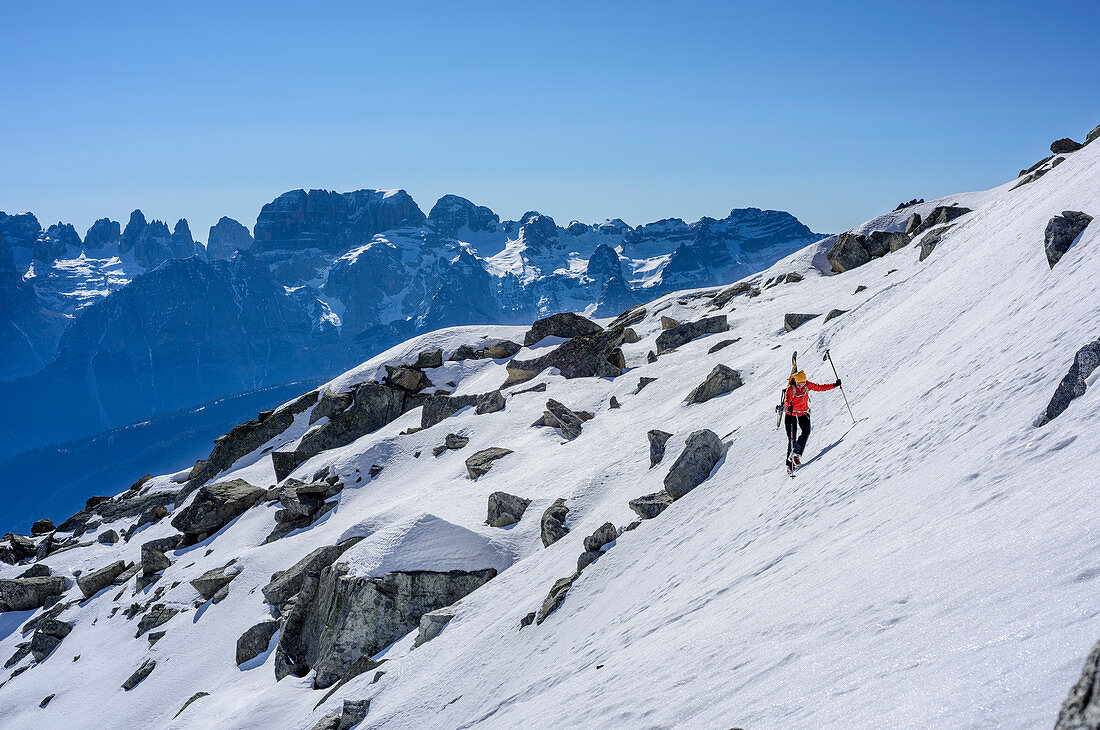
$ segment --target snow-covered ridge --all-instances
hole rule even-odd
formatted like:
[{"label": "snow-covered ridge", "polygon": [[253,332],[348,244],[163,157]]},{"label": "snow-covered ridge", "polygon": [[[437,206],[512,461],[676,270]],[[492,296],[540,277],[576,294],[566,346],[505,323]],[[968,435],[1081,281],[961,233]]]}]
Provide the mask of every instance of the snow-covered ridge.
[{"label": "snow-covered ridge", "polygon": [[[623,358],[618,376],[565,378],[553,368],[502,391],[503,409],[471,403],[422,430],[427,405],[417,404],[362,436],[342,418],[360,411],[340,398],[351,392],[364,404],[396,393],[370,381],[418,383],[418,373],[459,397],[492,394],[521,363],[566,350],[572,339],[526,340],[527,326],[470,326],[433,330],[395,346],[252,425],[256,444],[204,482],[277,488],[194,544],[165,551],[170,563],[155,582],[135,592],[138,575],[82,599],[71,579],[119,560],[142,564],[141,545],[175,535],[201,491],[186,472],[152,478],[135,495],[191,490],[118,543],[97,542],[106,530],[129,531],[139,515],[103,522],[77,538],[88,543],[41,560],[66,581],[59,617],[73,628],[41,662],[24,655],[0,679],[0,722],[23,727],[53,727],[106,716],[121,726],[313,728],[329,714],[368,706],[359,728],[568,726],[711,727],[1051,726],[1099,631],[1095,526],[1086,518],[1097,509],[1098,371],[1086,377],[1088,388],[1048,425],[1035,425],[1080,348],[1100,338],[1100,229],[1087,225],[1052,267],[1044,247],[1049,221],[1068,210],[1100,215],[1100,145],[1091,144],[1031,183],[925,205],[922,217],[951,202],[969,208],[946,233],[930,227],[908,244],[840,274],[827,274],[827,244],[804,247],[736,287],[703,287],[663,294],[630,317],[634,337],[606,329]],[[322,548],[341,548],[297,605],[326,605],[327,590],[371,591],[379,572],[493,569],[496,575],[419,625],[431,639],[414,648],[417,627],[372,656],[382,663],[323,690],[313,689],[321,665],[334,666],[334,654],[291,636],[317,619],[309,611],[272,614],[272,577]],[[814,393],[809,457],[793,481],[783,473],[784,436],[774,428],[774,409],[794,352],[813,382],[831,382],[830,351],[858,422],[853,423],[838,392]],[[629,501],[661,492],[690,435],[706,428],[722,439],[724,451],[704,482],[639,524]],[[315,521],[267,543],[303,485],[325,485]],[[664,317],[688,324],[717,316],[730,328],[668,348]],[[353,439],[312,453],[277,482],[273,453],[296,453],[323,431]],[[736,371],[744,385],[701,403],[684,400],[720,364]],[[10,657],[32,635],[19,629],[40,610],[0,613],[0,653]],[[189,582],[230,563],[233,579],[215,604]],[[593,553],[554,611],[521,627],[586,554]],[[274,631],[256,655],[237,665],[238,638],[271,620]],[[550,398],[578,415],[580,434],[543,425]],[[516,522],[497,528],[498,492],[530,500]],[[275,678],[290,649],[308,646],[306,675]],[[509,450],[474,480],[467,459],[494,446]],[[166,633],[151,645],[136,624],[167,609],[180,610],[154,629]],[[524,347],[451,361],[461,347],[491,349],[502,338]],[[669,432],[663,459],[651,469],[650,430]],[[896,230],[912,209],[856,233]],[[127,692],[121,684],[149,660],[153,671]],[[786,314],[819,315],[786,332]],[[607,522],[615,538],[585,550]],[[546,546],[547,521],[569,530]],[[26,564],[1,568],[4,579],[28,569]],[[926,235],[940,240],[922,259]],[[419,353],[441,349],[442,363]]]}]

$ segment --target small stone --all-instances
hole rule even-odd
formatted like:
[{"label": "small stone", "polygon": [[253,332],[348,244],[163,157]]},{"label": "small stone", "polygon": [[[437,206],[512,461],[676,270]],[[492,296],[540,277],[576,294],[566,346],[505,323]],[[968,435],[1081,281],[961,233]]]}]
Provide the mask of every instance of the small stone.
[{"label": "small stone", "polygon": [[110,529],[97,536],[97,541],[102,544],[116,544],[119,540],[119,535],[114,529]]},{"label": "small stone", "polygon": [[617,409],[621,407],[621,406],[618,400],[615,396],[611,396],[609,404],[609,409]]},{"label": "small stone", "polygon": [[51,701],[56,695],[54,694],[50,694],[43,699],[40,703],[39,708],[45,708]]},{"label": "small stone", "polygon": [[151,659],[146,659],[142,664],[122,685],[122,688],[127,691],[131,690],[149,676],[156,666],[156,661]]},{"label": "small stone", "polygon": [[530,612],[523,617],[520,622],[520,628],[526,627],[534,623],[536,616],[536,612]]},{"label": "small stone", "polygon": [[617,539],[618,533],[614,525],[610,522],[606,522],[590,535],[584,539],[584,546],[586,551],[600,551],[603,547]]},{"label": "small stone", "polygon": [[418,634],[414,642],[414,647],[418,647],[439,635],[443,629],[455,616],[456,612],[453,605],[422,614],[419,624]]},{"label": "small stone", "polygon": [[657,353],[651,350],[647,353],[647,363],[654,363],[657,361],[658,357]]},{"label": "small stone", "polygon": [[469,478],[475,479],[487,473],[492,468],[493,462],[514,452],[508,449],[499,447],[492,447],[476,452],[465,460],[465,464],[468,472]]},{"label": "small stone", "polygon": [[640,392],[644,388],[648,385],[657,380],[657,377],[649,377],[641,376],[639,380],[638,384],[634,392],[635,395]]},{"label": "small stone", "polygon": [[373,464],[370,468],[368,472],[370,478],[373,479],[375,478],[383,471],[384,467],[377,464]]},{"label": "small stone", "polygon": [[536,618],[536,624],[540,624],[561,605],[565,598],[569,589],[576,578],[578,574],[557,580],[551,588]]},{"label": "small stone", "polygon": [[643,519],[652,519],[660,515],[673,501],[670,495],[666,491],[662,491],[634,499],[629,502],[628,506]]},{"label": "small stone", "polygon": [[712,354],[721,350],[739,341],[741,338],[736,338],[732,339],[726,339],[719,342],[714,345],[708,350],[708,354]]},{"label": "small stone", "polygon": [[856,289],[854,293],[854,294],[858,294],[862,292],[867,290],[867,287],[863,285],[859,285]]},{"label": "small stone", "polygon": [[811,314],[801,313],[788,313],[784,315],[784,330],[788,333],[796,329],[806,322],[820,316],[820,313]]},{"label": "small stone", "polygon": [[833,309],[826,316],[823,323],[826,323],[831,320],[847,312],[849,310]]},{"label": "small stone", "polygon": [[147,639],[150,645],[151,646],[155,644],[162,638],[166,635],[166,631],[155,631],[147,634]]},{"label": "small stone", "polygon": [[650,468],[656,466],[663,458],[666,443],[673,434],[655,429],[647,433],[650,445],[650,459],[651,461]]}]

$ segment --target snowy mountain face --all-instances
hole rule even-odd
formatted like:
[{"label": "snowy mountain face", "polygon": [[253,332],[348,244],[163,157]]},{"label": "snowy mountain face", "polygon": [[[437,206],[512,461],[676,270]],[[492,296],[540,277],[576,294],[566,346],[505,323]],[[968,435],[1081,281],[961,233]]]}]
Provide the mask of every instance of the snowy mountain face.
[{"label": "snowy mountain face", "polygon": [[[0,541],[0,655],[0,725],[29,728],[116,726],[191,728],[662,727],[1095,727],[1099,622],[1096,524],[1100,406],[1100,145],[1088,143],[1039,178],[908,206],[844,234],[811,244],[735,284],[666,293],[614,319],[556,315],[529,325],[455,326],[420,334],[225,434],[191,470],[145,478],[112,499],[96,497],[70,519]],[[843,378],[843,389],[811,394],[813,433],[794,479],[783,468],[786,443],[774,410],[794,354],[813,383]],[[393,298],[405,291],[404,267],[422,241],[410,230],[373,240],[357,257],[376,257],[395,274],[376,283]],[[422,240],[442,260],[454,250]],[[535,244],[534,229],[507,240]],[[715,223],[691,239],[713,241]]]},{"label": "snowy mountain face", "polygon": [[[489,209],[454,195],[443,196],[426,216],[403,190],[362,190],[346,193],[296,190],[281,195],[261,209],[253,233],[225,216],[210,228],[207,247],[195,242],[185,219],[170,227],[135,210],[125,226],[105,218],[95,222],[82,241],[71,225],[60,223],[43,230],[33,215],[0,216],[3,249],[11,252],[7,303],[1,311],[12,356],[0,385],[0,397],[36,405],[25,422],[4,425],[0,457],[70,439],[83,438],[173,409],[194,407],[210,399],[305,378],[327,378],[415,334],[447,326],[475,323],[521,323],[559,311],[588,311],[599,316],[612,315],[670,288],[713,283],[751,273],[818,237],[784,212],[736,210],[724,222],[705,219],[662,241],[651,231],[644,253],[628,242],[633,230],[618,218],[590,226],[574,222],[562,229],[548,216],[530,211],[518,221],[502,221]],[[44,404],[64,404],[71,417],[58,421]],[[231,275],[229,289],[208,284]],[[228,268],[219,264],[236,256],[246,260]],[[709,230],[704,252],[698,227]],[[721,261],[720,269],[708,266],[707,260]]]}]

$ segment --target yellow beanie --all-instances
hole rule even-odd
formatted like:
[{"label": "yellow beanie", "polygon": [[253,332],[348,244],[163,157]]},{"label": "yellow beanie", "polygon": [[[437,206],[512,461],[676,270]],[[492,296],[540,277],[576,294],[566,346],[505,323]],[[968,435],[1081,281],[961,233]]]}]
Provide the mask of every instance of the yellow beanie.
[{"label": "yellow beanie", "polygon": [[792,376],[793,380],[798,383],[803,383],[807,381],[807,378],[804,371],[800,370]]}]

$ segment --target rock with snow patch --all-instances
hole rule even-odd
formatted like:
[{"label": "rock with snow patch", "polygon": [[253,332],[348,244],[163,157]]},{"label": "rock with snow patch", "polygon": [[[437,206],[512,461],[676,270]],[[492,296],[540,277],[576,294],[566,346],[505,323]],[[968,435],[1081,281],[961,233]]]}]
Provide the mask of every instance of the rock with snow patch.
[{"label": "rock with snow patch", "polygon": [[488,498],[487,518],[485,524],[494,527],[505,527],[519,522],[532,500],[498,491],[490,494]]},{"label": "rock with snow patch", "polygon": [[385,368],[387,371],[385,382],[389,384],[410,392],[416,393],[432,385],[431,381],[421,371],[414,368],[405,366],[395,367],[386,365]]},{"label": "rock with snow patch", "polygon": [[712,370],[704,381],[689,393],[685,399],[685,403],[694,404],[706,402],[713,398],[733,391],[743,385],[739,372],[734,370],[723,364],[718,364]]},{"label": "rock with snow patch", "polygon": [[132,690],[152,673],[156,666],[156,661],[152,659],[146,659],[133,674],[122,683],[122,688],[127,691]]},{"label": "rock with snow patch", "polygon": [[566,517],[569,511],[564,498],[557,498],[544,512],[541,519],[541,539],[544,547],[548,547],[568,534],[569,530],[565,525]]},{"label": "rock with snow patch", "polygon": [[547,336],[553,336],[566,339],[595,334],[603,331],[602,327],[589,319],[570,312],[562,312],[535,321],[524,337],[524,346],[533,346]]},{"label": "rock with snow patch", "polygon": [[805,323],[822,315],[819,313],[788,313],[784,315],[784,330],[788,333],[796,329]]},{"label": "rock with snow patch", "polygon": [[1077,352],[1069,369],[1057,387],[1051,400],[1036,425],[1042,426],[1061,415],[1069,406],[1071,401],[1083,395],[1087,389],[1087,379],[1100,365],[1100,337],[1098,339],[1084,346]]},{"label": "rock with snow patch", "polygon": [[480,450],[469,457],[465,461],[468,474],[470,479],[475,479],[487,473],[492,468],[493,462],[509,454],[513,453],[512,450],[500,447],[492,447]]},{"label": "rock with snow patch", "polygon": [[549,367],[557,368],[565,379],[584,377],[618,377],[625,366],[625,358],[620,348],[625,339],[625,331],[617,328],[588,335],[575,337],[555,347],[547,354],[534,359],[521,361],[513,358],[507,365],[508,375],[505,386],[528,381]]},{"label": "rock with snow patch", "polygon": [[84,573],[77,579],[77,585],[86,599],[90,598],[109,585],[121,574],[126,570],[127,565],[124,561],[120,560],[96,570]]},{"label": "rock with snow patch", "polygon": [[418,647],[439,635],[443,629],[456,615],[456,611],[453,606],[449,606],[422,614],[419,624],[418,634],[414,641],[414,647]]},{"label": "rock with snow patch", "polygon": [[421,429],[428,428],[435,425],[452,416],[462,409],[473,406],[478,416],[499,411],[505,409],[506,401],[499,389],[482,394],[457,396],[445,395],[433,395],[423,401],[421,420]]},{"label": "rock with snow patch", "polygon": [[580,415],[554,399],[548,399],[543,416],[536,425],[550,426],[559,429],[563,438],[568,441],[576,438],[581,434],[583,420]]},{"label": "rock with snow patch", "polygon": [[683,451],[671,467],[664,480],[664,487],[672,499],[676,500],[684,496],[708,478],[710,474],[725,453],[725,446],[717,435],[707,428],[693,432],[689,435]]},{"label": "rock with snow patch", "polygon": [[239,569],[231,570],[228,564],[225,566],[211,569],[189,582],[204,599],[211,599],[223,588],[236,578],[240,573]]},{"label": "rock with snow patch", "polygon": [[357,543],[362,537],[352,537],[335,545],[316,548],[288,569],[275,574],[270,582],[262,590],[265,602],[269,604],[276,615],[284,613],[288,602],[301,590],[309,574],[319,575],[320,571],[329,566],[348,549]]},{"label": "rock with snow patch", "polygon": [[657,338],[656,342],[657,354],[660,355],[677,348],[701,336],[728,331],[729,327],[726,315],[716,315],[695,321],[677,325],[664,330]]},{"label": "rock with snow patch", "polygon": [[72,624],[55,619],[38,622],[31,640],[29,649],[36,662],[43,662],[72,630]]},{"label": "rock with snow patch", "polygon": [[265,620],[249,628],[237,639],[236,646],[235,661],[238,666],[250,661],[267,650],[271,639],[278,629],[279,625],[276,620]]},{"label": "rock with snow patch", "polygon": [[1044,235],[1044,248],[1049,265],[1052,270],[1055,266],[1093,219],[1091,216],[1080,211],[1063,211],[1061,215],[1051,218],[1046,227]]},{"label": "rock with snow patch", "polygon": [[628,506],[643,519],[651,519],[656,517],[662,513],[672,502],[671,496],[665,491],[661,491],[634,499],[629,502]]}]

